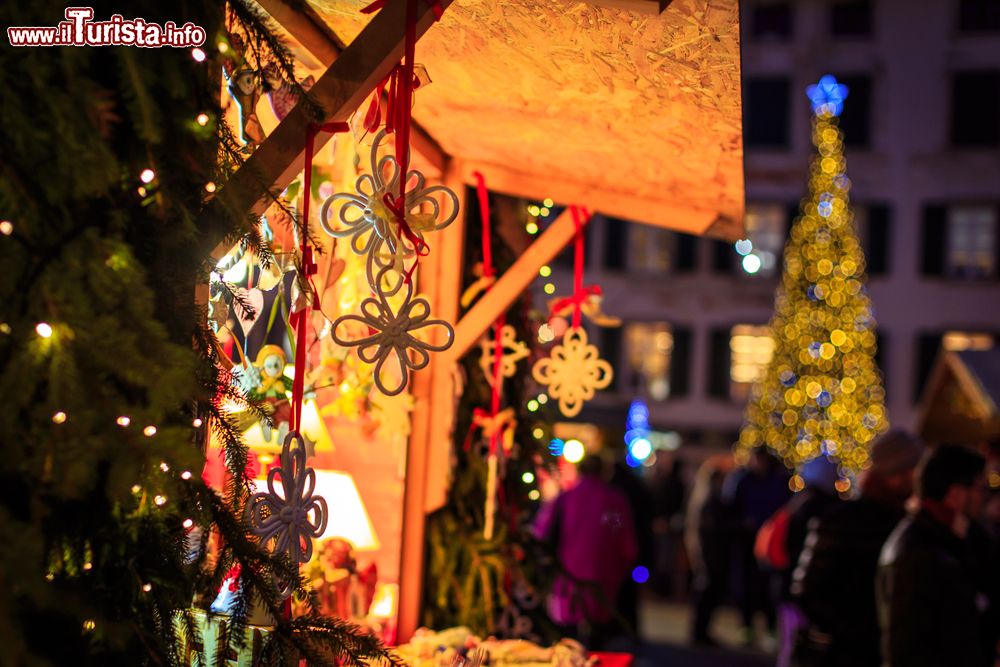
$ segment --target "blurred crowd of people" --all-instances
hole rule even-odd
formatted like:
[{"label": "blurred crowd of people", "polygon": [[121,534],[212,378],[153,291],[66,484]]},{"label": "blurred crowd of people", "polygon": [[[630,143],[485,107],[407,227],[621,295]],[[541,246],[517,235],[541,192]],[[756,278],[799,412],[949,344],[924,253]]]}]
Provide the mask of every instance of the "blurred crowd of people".
[{"label": "blurred crowd of people", "polygon": [[550,614],[572,636],[585,624],[595,645],[622,626],[638,628],[638,586],[650,575],[649,590],[662,595],[687,593],[692,609],[691,642],[715,646],[712,628],[717,609],[730,604],[739,609],[744,643],[774,646],[779,667],[914,667],[951,665],[994,667],[1000,630],[1000,492],[988,483],[987,452],[957,444],[925,447],[914,436],[898,431],[885,434],[871,448],[871,465],[851,482],[842,477],[836,464],[821,456],[791,472],[765,449],[752,450],[746,465],[736,466],[731,455],[718,455],[703,461],[689,480],[683,460],[676,457],[647,483],[621,464],[606,472],[597,456],[581,463],[581,482],[552,502],[539,519],[538,535],[556,545],[563,576],[550,602]]}]

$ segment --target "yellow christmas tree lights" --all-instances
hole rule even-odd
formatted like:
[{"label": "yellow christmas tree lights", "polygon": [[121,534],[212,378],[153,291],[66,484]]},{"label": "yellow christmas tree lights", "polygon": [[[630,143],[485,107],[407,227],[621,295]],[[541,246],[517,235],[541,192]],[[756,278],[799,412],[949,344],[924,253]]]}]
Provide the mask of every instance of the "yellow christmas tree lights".
[{"label": "yellow christmas tree lights", "polygon": [[838,461],[846,474],[868,466],[870,443],[888,427],[881,376],[873,358],[876,350],[875,323],[865,285],[865,258],[854,228],[848,193],[850,188],[838,119],[847,90],[829,75],[807,91],[813,103],[813,142],[819,152],[812,160],[809,190],[784,251],[784,273],[776,295],[775,310],[770,325],[775,344],[773,356],[763,376],[753,387],[735,454],[743,461],[753,447],[768,446],[792,468],[823,454]]}]

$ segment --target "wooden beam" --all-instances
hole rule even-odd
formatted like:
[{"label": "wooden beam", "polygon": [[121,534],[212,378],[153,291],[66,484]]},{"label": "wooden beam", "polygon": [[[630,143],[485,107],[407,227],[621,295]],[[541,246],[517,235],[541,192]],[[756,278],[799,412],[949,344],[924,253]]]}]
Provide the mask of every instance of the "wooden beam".
[{"label": "wooden beam", "polygon": [[[325,67],[330,67],[344,50],[336,36],[309,5],[305,5],[306,13],[290,6],[286,0],[257,0],[258,4],[283,28]],[[437,172],[442,177],[449,157],[441,147],[418,123],[414,122],[411,127],[411,150]]]},{"label": "wooden beam", "polygon": [[[473,306],[455,326],[455,344],[441,356],[446,356],[454,363],[470,350],[501,313],[505,312],[519,295],[528,287],[538,274],[539,268],[548,263],[573,239],[575,227],[571,212],[567,209],[550,224],[541,235]],[[492,189],[493,182],[489,181]]]},{"label": "wooden beam", "polygon": [[[426,514],[444,504],[450,477],[450,458],[455,410],[455,366],[453,358],[440,354],[431,354],[429,366],[414,374],[411,386],[414,404],[407,457],[403,509],[398,632],[398,641],[406,641],[420,624],[425,548]],[[448,168],[445,183],[458,194],[462,214],[448,227],[434,234],[431,253],[420,261],[417,278],[420,293],[428,297],[433,307],[434,317],[453,322],[457,319],[462,278],[462,248],[464,241],[464,188],[454,168]]]},{"label": "wooden beam", "polygon": [[472,175],[475,170],[483,173],[491,190],[516,196],[537,200],[547,196],[560,203],[574,203],[587,206],[590,210],[619,218],[699,235],[708,233],[713,236],[735,241],[742,237],[744,211],[741,203],[722,206],[716,211],[676,205],[664,201],[640,197],[627,192],[617,193],[602,189],[599,184],[589,184],[519,172],[505,166],[480,162],[464,162],[463,176],[467,184],[476,183]]},{"label": "wooden beam", "polygon": [[[271,202],[270,193],[280,193],[303,170],[306,129],[312,122],[346,121],[391,69],[403,57],[406,2],[389,2],[365,27],[357,37],[336,59],[310,90],[310,94],[322,109],[322,118],[312,118],[302,104],[296,105],[239,170],[220,188],[216,198],[199,217],[199,228],[211,230],[220,228],[216,221],[236,212],[246,212],[260,216]],[[427,3],[418,3],[417,39],[434,23],[434,13]],[[222,238],[205,238],[203,250],[208,253],[215,249]],[[320,132],[316,139],[315,147],[317,151],[331,138],[331,134]],[[441,0],[442,7],[447,8],[452,0]]]}]

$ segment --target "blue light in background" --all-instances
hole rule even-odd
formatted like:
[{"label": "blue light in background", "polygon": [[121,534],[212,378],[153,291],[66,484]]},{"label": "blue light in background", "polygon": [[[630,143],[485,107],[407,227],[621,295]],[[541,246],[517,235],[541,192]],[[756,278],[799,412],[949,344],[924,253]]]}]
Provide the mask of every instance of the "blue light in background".
[{"label": "blue light in background", "polygon": [[556,457],[562,456],[564,447],[564,441],[557,438],[553,438],[550,442],[548,447],[550,454]]},{"label": "blue light in background", "polygon": [[635,567],[632,572],[632,577],[633,581],[637,583],[642,584],[647,582],[649,578],[649,570],[644,566],[639,565]]},{"label": "blue light in background", "polygon": [[821,77],[818,83],[807,87],[806,93],[812,104],[813,110],[815,114],[828,113],[834,116],[839,116],[843,109],[844,100],[848,97],[848,89],[846,85],[839,84],[834,76],[829,74]]}]

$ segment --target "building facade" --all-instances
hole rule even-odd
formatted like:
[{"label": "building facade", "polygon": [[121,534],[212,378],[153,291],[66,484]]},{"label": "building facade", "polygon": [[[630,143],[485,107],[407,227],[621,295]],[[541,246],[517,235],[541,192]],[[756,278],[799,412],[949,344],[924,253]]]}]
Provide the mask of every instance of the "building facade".
[{"label": "building facade", "polygon": [[[829,72],[850,88],[841,119],[857,229],[867,254],[868,284],[878,324],[879,364],[884,376],[890,420],[893,427],[912,428],[919,396],[939,347],[980,349],[1000,343],[1000,3],[995,0],[746,0],[743,4],[744,129],[747,201],[747,241],[740,246],[596,216],[588,232],[587,282],[602,285],[605,311],[623,319],[623,327],[591,332],[619,372],[612,387],[589,404],[579,419],[610,425],[623,422],[629,401],[640,396],[649,402],[651,425],[661,431],[677,431],[710,447],[728,446],[739,430],[750,385],[771,356],[766,328],[781,270],[781,248],[806,188],[812,147],[806,86]],[[566,295],[572,283],[570,252],[554,261],[551,277],[539,279],[539,288]]]}]

